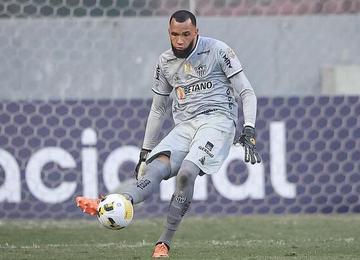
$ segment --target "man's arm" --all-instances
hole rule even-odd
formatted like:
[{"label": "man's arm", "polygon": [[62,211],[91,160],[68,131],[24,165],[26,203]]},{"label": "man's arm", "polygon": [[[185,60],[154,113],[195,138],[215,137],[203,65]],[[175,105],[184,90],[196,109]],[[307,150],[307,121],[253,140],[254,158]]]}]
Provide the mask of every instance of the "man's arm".
[{"label": "man's arm", "polygon": [[243,110],[244,118],[244,126],[250,126],[254,128],[255,126],[257,106],[257,99],[252,86],[251,85],[244,72],[242,71],[230,78],[231,83],[235,91],[235,95],[241,96],[240,97],[242,101]]},{"label": "man's arm", "polygon": [[142,148],[147,150],[151,150],[157,145],[161,128],[166,115],[170,110],[168,109],[170,104],[169,103],[170,98],[167,96],[161,95],[154,93],[151,107],[146,126],[144,139]]},{"label": "man's arm", "polygon": [[245,162],[250,162],[253,164],[261,162],[261,159],[256,149],[256,143],[255,126],[257,106],[257,99],[253,89],[251,85],[244,72],[242,71],[235,75],[230,78],[231,83],[235,91],[240,97],[242,101],[243,110],[244,118],[244,125],[241,136],[237,142],[244,146],[245,152]]},{"label": "man's arm", "polygon": [[141,150],[138,163],[136,166],[134,174],[137,179],[144,175],[144,171],[145,163],[147,156],[156,145],[157,145],[160,133],[161,128],[166,115],[170,110],[168,109],[169,105],[169,97],[165,95],[161,95],[155,92],[154,91],[153,99],[149,115],[147,121],[142,149]]}]

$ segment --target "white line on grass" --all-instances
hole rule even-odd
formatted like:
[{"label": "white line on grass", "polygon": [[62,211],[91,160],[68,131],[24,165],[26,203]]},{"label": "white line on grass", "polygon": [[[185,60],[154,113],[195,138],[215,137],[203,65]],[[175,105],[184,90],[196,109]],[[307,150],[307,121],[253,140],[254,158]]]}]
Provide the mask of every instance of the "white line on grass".
[{"label": "white line on grass", "polygon": [[64,243],[60,244],[47,244],[39,245],[41,244],[24,245],[20,246],[12,245],[7,243],[3,244],[0,244],[0,249],[30,249],[51,248],[55,248],[76,247],[88,247],[105,248],[109,247],[116,248],[138,248],[152,246],[154,242],[147,242],[143,240],[143,241],[135,243],[136,244],[129,244],[123,241],[121,241],[117,243],[106,243],[86,244],[87,243],[81,244],[68,244]]}]

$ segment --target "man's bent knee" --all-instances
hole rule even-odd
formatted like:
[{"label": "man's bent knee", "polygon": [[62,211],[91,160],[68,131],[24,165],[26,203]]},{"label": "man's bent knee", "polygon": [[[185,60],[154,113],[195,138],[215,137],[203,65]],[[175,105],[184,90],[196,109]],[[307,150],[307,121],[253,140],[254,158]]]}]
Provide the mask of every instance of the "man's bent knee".
[{"label": "man's bent knee", "polygon": [[191,179],[191,173],[181,170],[183,171],[180,171],[177,178],[178,180],[178,185],[180,190],[183,190],[189,183],[189,179]]},{"label": "man's bent knee", "polygon": [[189,161],[184,161],[180,170],[177,176],[177,187],[179,190],[183,190],[185,188],[189,185],[194,185],[195,180],[200,170],[195,164]]},{"label": "man's bent knee", "polygon": [[155,158],[158,159],[163,162],[166,163],[170,163],[170,157],[168,155],[162,154],[160,154]]}]

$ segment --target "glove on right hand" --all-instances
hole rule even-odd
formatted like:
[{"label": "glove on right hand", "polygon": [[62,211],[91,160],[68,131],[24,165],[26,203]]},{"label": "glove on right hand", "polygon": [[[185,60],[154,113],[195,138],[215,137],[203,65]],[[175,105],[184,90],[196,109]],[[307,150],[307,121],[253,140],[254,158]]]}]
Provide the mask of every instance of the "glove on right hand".
[{"label": "glove on right hand", "polygon": [[136,179],[137,180],[145,175],[145,174],[144,170],[146,165],[146,161],[148,154],[152,151],[142,148],[140,153],[139,160],[136,166],[134,173],[134,175]]}]

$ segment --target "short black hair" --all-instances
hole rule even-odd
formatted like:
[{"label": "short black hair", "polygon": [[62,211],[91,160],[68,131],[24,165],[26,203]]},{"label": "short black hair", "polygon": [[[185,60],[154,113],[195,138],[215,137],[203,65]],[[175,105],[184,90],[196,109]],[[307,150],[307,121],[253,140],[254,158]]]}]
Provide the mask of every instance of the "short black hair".
[{"label": "short black hair", "polygon": [[180,22],[184,22],[189,19],[190,19],[192,24],[195,26],[196,26],[196,18],[194,14],[189,11],[185,10],[179,10],[172,14],[169,20],[169,24],[170,24],[172,19],[175,19],[175,21]]}]

